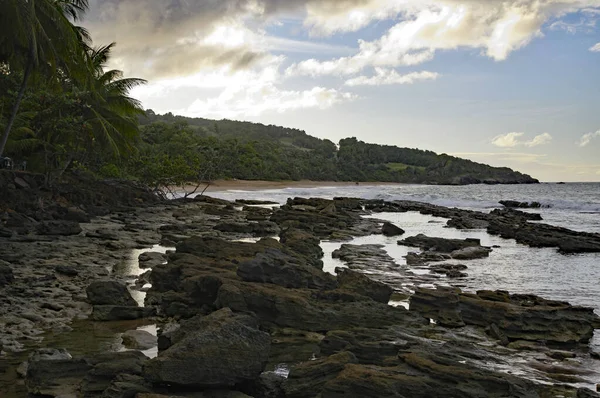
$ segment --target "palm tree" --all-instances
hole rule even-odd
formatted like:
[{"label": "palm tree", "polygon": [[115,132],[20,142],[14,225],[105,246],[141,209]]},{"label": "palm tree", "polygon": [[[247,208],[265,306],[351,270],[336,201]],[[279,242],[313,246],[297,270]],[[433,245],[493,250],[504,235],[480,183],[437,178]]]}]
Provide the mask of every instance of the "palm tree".
[{"label": "palm tree", "polygon": [[90,126],[93,140],[101,143],[111,148],[115,154],[119,154],[130,149],[139,135],[138,116],[144,113],[143,107],[139,101],[129,96],[129,90],[146,83],[144,79],[134,78],[124,78],[121,70],[105,70],[106,64],[116,43],[111,44],[97,48],[87,50],[89,63],[92,73],[91,83],[86,91],[82,92],[80,97],[85,105],[83,114],[84,122]]},{"label": "palm tree", "polygon": [[81,45],[90,39],[86,30],[73,25],[84,13],[88,7],[88,0],[1,0],[0,5],[0,63],[6,64],[12,72],[19,69],[23,70],[22,82],[2,137],[0,141],[0,157],[2,154],[14,123],[30,77],[35,70],[49,70],[54,73],[59,66],[67,72],[70,68],[69,63],[73,55],[80,51]]}]

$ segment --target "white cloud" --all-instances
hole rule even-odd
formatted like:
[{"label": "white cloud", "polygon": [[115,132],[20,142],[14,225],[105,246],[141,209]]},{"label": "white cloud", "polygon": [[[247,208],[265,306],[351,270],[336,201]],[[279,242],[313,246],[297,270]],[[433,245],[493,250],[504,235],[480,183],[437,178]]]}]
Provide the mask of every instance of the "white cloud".
[{"label": "white cloud", "polygon": [[594,52],[600,52],[600,42],[598,43],[597,43],[593,46],[589,48],[589,51]]},{"label": "white cloud", "polygon": [[513,148],[519,146],[534,147],[542,145],[547,144],[552,141],[552,136],[548,133],[544,133],[536,136],[532,139],[527,141],[520,140],[521,137],[525,135],[525,133],[519,132],[512,132],[507,134],[495,136],[492,140],[492,144],[498,147],[507,148]]},{"label": "white cloud", "polygon": [[597,131],[592,133],[588,133],[582,136],[578,142],[577,143],[580,147],[584,147],[590,144],[593,139],[596,138],[600,137],[600,130]]},{"label": "white cloud", "polygon": [[493,138],[492,144],[498,147],[509,148],[517,147],[520,143],[518,139],[525,134],[523,133],[512,132],[504,135],[499,135]]},{"label": "white cloud", "polygon": [[553,137],[548,133],[544,133],[534,137],[533,139],[524,143],[525,146],[530,147],[534,147],[550,143],[552,141]]},{"label": "white cloud", "polygon": [[231,87],[222,92],[219,96],[203,100],[196,100],[189,108],[184,111],[185,115],[222,118],[234,118],[242,116],[256,116],[271,111],[282,113],[287,111],[311,108],[326,109],[340,103],[354,100],[358,97],[353,94],[332,89],[317,87],[303,91],[283,90],[272,84],[268,84],[261,86],[239,88]]},{"label": "white cloud", "polygon": [[360,76],[346,81],[344,85],[351,86],[359,86],[363,85],[372,86],[402,84],[412,84],[417,81],[435,80],[439,77],[438,73],[428,71],[414,72],[408,74],[400,75],[397,71],[383,68],[375,68],[375,75],[370,77],[366,76]]}]

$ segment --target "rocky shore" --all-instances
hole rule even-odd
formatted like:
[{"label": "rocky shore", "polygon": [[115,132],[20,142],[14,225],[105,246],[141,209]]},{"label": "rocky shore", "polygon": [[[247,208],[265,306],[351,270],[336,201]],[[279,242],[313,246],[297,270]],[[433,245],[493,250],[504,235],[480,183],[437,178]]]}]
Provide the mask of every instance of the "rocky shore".
[{"label": "rocky shore", "polygon": [[[464,292],[457,288],[440,286],[463,276],[470,260],[487,256],[492,250],[474,239],[458,240],[417,235],[404,238],[402,228],[368,216],[383,212],[415,211],[447,218],[449,228],[478,228],[534,246],[555,247],[564,253],[600,251],[600,236],[531,222],[531,214],[510,209],[481,213],[411,202],[389,202],[351,198],[321,199],[289,199],[285,205],[233,202],[205,197],[167,202],[156,201],[143,190],[112,186],[114,202],[90,194],[87,198],[54,197],[45,208],[18,207],[6,200],[0,235],[0,337],[4,356],[27,347],[29,358],[21,367],[25,390],[32,395],[56,397],[429,397],[598,397],[589,387],[591,374],[584,364],[598,355],[586,346],[600,322],[593,310],[531,295],[516,295],[501,291]],[[157,337],[134,328],[121,336],[129,351],[72,355],[58,346],[45,348],[44,331],[68,334],[74,318],[101,325],[123,320],[148,319],[159,326]],[[334,275],[323,271],[322,240],[344,242],[374,234],[399,237],[399,244],[415,248],[406,260],[430,271],[416,275],[400,266],[379,246],[344,244],[333,255],[346,265]],[[8,178],[15,201],[31,191],[33,182],[13,174]],[[152,247],[158,243],[173,250],[143,253],[131,267],[131,250]],[[140,351],[156,346],[159,355],[150,359]],[[140,290],[146,291],[144,303],[139,303]],[[15,182],[20,178],[30,187]]]}]

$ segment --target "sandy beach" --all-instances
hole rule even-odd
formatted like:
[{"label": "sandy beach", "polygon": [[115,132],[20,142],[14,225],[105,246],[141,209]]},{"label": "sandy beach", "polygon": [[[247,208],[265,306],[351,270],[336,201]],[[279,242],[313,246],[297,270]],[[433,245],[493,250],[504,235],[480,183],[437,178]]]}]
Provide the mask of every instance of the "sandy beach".
[{"label": "sandy beach", "polygon": [[[358,184],[354,182],[326,181],[313,181],[309,180],[293,181],[273,181],[251,180],[216,180],[211,183],[205,193],[227,191],[231,190],[252,191],[256,191],[273,189],[296,188],[338,187],[345,187],[358,185],[363,186],[403,185],[403,184],[384,182],[362,182]],[[184,188],[188,192],[193,190],[196,186],[190,185]],[[201,192],[205,185],[202,185],[198,191]]]}]

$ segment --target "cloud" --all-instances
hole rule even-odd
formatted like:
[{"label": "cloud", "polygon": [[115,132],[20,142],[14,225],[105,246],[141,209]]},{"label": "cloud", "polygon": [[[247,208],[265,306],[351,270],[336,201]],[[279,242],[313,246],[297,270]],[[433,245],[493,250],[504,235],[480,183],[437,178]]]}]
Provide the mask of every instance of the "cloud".
[{"label": "cloud", "polygon": [[551,142],[553,138],[552,137],[549,133],[544,133],[534,137],[533,139],[524,143],[525,146],[530,147],[534,147],[547,144]]},{"label": "cloud", "polygon": [[503,135],[499,135],[493,138],[492,144],[498,147],[508,148],[517,147],[520,143],[518,138],[524,135],[524,133],[513,132]]},{"label": "cloud", "polygon": [[593,46],[589,48],[589,51],[594,52],[600,52],[600,42],[598,43],[597,43]]},{"label": "cloud", "polygon": [[582,136],[578,142],[577,143],[580,147],[584,147],[590,144],[593,139],[596,138],[600,137],[600,130],[597,131],[592,133],[588,133]]},{"label": "cloud", "polygon": [[397,71],[383,68],[375,68],[375,75],[370,77],[366,76],[360,76],[346,81],[344,85],[351,86],[362,86],[360,85],[372,86],[402,84],[412,84],[417,81],[431,80],[435,80],[439,77],[438,73],[426,71],[417,72],[401,75]]},{"label": "cloud", "polygon": [[261,87],[236,88],[231,87],[222,92],[219,96],[203,100],[196,100],[189,108],[184,111],[185,115],[222,118],[234,118],[242,116],[257,116],[266,112],[273,111],[281,113],[292,110],[312,108],[326,109],[340,103],[355,100],[357,96],[353,94],[323,87],[315,87],[309,90],[300,91],[288,90],[282,90],[272,84],[267,84]]},{"label": "cloud", "polygon": [[525,135],[525,133],[519,132],[512,132],[507,134],[495,136],[492,140],[492,144],[498,147],[505,148],[513,148],[522,145],[528,147],[534,147],[542,145],[547,144],[552,141],[552,137],[549,133],[545,133],[535,136],[532,140],[524,141],[520,140],[521,137]]}]

